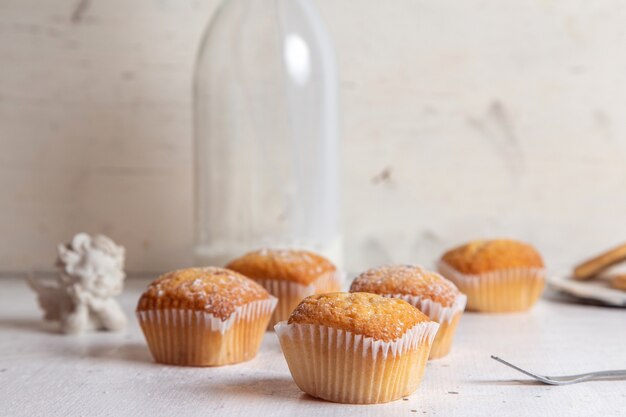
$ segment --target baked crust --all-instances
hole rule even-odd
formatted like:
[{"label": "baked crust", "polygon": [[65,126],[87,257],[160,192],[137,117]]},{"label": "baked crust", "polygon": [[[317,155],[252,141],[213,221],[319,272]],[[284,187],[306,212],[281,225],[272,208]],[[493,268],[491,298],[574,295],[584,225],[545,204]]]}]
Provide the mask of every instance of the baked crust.
[{"label": "baked crust", "polygon": [[466,274],[479,274],[503,269],[522,268],[543,268],[544,264],[541,255],[530,245],[523,242],[507,239],[497,239],[493,240],[476,240],[450,250],[443,255],[441,260],[459,272]]},{"label": "baked crust", "polygon": [[611,285],[613,288],[626,291],[626,274],[618,274],[620,275],[615,275],[611,277]]},{"label": "baked crust", "polygon": [[253,301],[267,299],[271,296],[264,288],[255,282],[236,272],[222,268],[212,267],[191,268],[174,271],[163,275],[150,284],[139,300],[137,307],[137,311],[160,309],[175,309],[201,311],[212,314],[222,320],[228,319],[238,306],[244,305]]},{"label": "baked crust", "polygon": [[580,264],[575,267],[573,277],[579,280],[584,280],[592,278],[611,266],[626,260],[626,244],[623,244],[600,254]]},{"label": "baked crust", "polygon": [[382,295],[397,295],[395,294],[418,296],[425,299],[429,299],[440,304],[445,307],[449,307],[453,305],[456,299],[461,293],[454,284],[437,273],[426,270],[420,266],[412,265],[390,265],[373,268],[359,275],[352,283],[350,288],[350,292],[367,292]]},{"label": "baked crust", "polygon": [[335,272],[336,268],[329,260],[315,253],[303,250],[281,249],[263,249],[248,253],[230,262],[226,267],[227,268],[240,273],[252,279],[256,279],[260,280],[265,279],[284,280],[299,283],[304,285],[308,285],[325,273]]},{"label": "baked crust", "polygon": [[291,314],[288,324],[308,324],[319,325],[347,331],[367,337],[371,337],[377,340],[392,341],[401,337],[409,330],[419,323],[431,321],[428,317],[403,300],[383,297],[376,294],[360,292],[347,293],[342,292],[308,296],[302,301]]}]

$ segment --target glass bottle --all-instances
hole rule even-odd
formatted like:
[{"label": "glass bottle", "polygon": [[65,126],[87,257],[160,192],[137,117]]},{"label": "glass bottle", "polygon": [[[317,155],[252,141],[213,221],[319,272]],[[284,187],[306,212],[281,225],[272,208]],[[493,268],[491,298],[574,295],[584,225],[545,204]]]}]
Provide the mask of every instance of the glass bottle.
[{"label": "glass bottle", "polygon": [[309,0],[224,0],[205,33],[196,63],[194,108],[195,148],[195,253],[198,265],[221,265],[247,251],[265,247],[292,247],[309,249],[327,256],[336,263],[341,264],[341,242],[339,224],[338,119],[337,74],[333,48],[328,34],[318,14]]}]

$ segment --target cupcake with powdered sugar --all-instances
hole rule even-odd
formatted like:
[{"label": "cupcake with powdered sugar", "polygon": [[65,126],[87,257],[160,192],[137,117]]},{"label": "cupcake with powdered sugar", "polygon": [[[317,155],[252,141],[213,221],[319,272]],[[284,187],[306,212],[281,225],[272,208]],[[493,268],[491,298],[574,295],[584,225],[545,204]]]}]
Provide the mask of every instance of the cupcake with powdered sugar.
[{"label": "cupcake with powdered sugar", "polygon": [[439,328],[430,353],[430,359],[440,358],[448,354],[451,348],[453,337],[466,304],[466,296],[460,292],[454,284],[437,273],[429,271],[419,266],[413,265],[390,265],[373,268],[359,275],[353,282],[350,289],[351,292],[367,292],[381,295],[387,297],[403,299],[424,313],[432,320],[440,324]]}]

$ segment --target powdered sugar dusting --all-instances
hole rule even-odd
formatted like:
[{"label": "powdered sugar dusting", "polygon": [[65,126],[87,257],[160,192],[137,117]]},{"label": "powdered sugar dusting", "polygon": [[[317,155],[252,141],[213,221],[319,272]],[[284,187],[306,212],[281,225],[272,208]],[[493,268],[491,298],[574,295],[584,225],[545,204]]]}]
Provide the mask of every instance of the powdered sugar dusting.
[{"label": "powdered sugar dusting", "polygon": [[268,292],[258,284],[242,275],[224,268],[206,267],[204,268],[192,268],[175,271],[162,276],[150,285],[140,300],[138,310],[153,308],[185,308],[205,311],[226,320],[233,312],[236,307],[257,300],[270,298]]},{"label": "powdered sugar dusting", "polygon": [[370,269],[357,277],[351,285],[350,292],[370,292],[383,295],[396,294],[419,296],[424,299],[429,299],[445,306],[451,306],[457,297],[461,294],[454,284],[437,273],[429,271],[418,265],[388,265]]}]

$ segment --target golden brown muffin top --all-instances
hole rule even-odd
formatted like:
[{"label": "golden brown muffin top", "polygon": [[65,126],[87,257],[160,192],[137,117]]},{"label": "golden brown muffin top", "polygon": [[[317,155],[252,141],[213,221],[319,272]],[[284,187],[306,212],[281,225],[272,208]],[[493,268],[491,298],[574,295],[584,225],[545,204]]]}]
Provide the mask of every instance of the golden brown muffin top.
[{"label": "golden brown muffin top", "polygon": [[303,250],[281,249],[263,249],[248,253],[230,262],[226,267],[242,274],[250,278],[259,280],[266,279],[285,280],[307,285],[319,277],[323,274],[336,271],[336,267],[327,259],[317,254]]},{"label": "golden brown muffin top", "polygon": [[543,268],[544,264],[540,254],[530,245],[522,242],[508,239],[497,239],[493,240],[476,240],[448,251],[441,257],[443,261],[458,271],[465,274],[478,274],[497,270],[515,268]]},{"label": "golden brown muffin top", "polygon": [[343,330],[384,341],[392,341],[401,337],[418,323],[430,321],[428,317],[405,301],[399,299],[387,298],[375,294],[360,292],[349,293],[343,292],[306,296],[291,314],[288,323],[293,324],[314,324]]},{"label": "golden brown muffin top", "polygon": [[270,295],[262,286],[240,274],[226,269],[214,267],[202,267],[177,270],[163,275],[150,284],[139,300],[137,307],[137,311],[160,309],[187,309],[209,313],[223,320],[227,320],[237,307],[258,300],[268,299]]},{"label": "golden brown muffin top", "polygon": [[461,293],[454,284],[435,272],[428,271],[419,266],[407,265],[391,265],[373,268],[359,275],[352,283],[350,292],[366,292],[384,295],[392,295],[396,294],[418,296],[424,299],[429,299],[446,307],[452,306],[457,298]]}]

